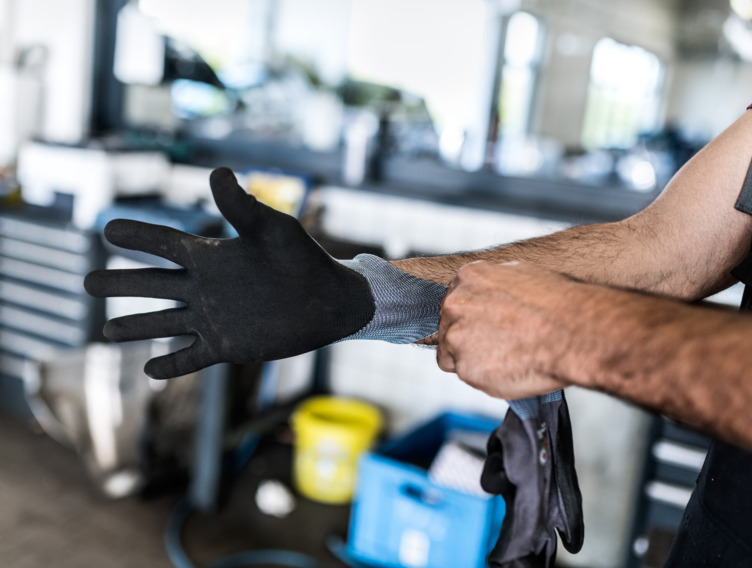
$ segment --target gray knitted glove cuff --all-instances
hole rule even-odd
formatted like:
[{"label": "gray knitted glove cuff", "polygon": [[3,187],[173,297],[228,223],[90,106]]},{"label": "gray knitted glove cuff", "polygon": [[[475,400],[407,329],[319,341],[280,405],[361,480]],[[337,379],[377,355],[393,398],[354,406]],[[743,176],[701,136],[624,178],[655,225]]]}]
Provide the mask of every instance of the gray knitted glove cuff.
[{"label": "gray knitted glove cuff", "polygon": [[562,399],[562,391],[558,390],[550,394],[534,397],[509,401],[510,408],[524,421],[539,416],[541,405],[557,401]]},{"label": "gray knitted glove cuff", "polygon": [[342,340],[361,339],[375,339],[397,344],[413,343],[431,335],[438,330],[440,305],[447,287],[409,274],[397,268],[385,260],[371,254],[361,254],[350,260],[339,260],[340,263],[365,277],[371,289],[375,304],[375,312],[371,321],[362,329]]}]

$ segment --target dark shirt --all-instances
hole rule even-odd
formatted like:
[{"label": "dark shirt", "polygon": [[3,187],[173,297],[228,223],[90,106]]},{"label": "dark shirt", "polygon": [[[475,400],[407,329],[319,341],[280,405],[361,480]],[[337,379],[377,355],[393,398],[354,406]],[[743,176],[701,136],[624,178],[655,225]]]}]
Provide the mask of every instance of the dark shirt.
[{"label": "dark shirt", "polygon": [[[687,506],[665,568],[678,568],[711,567],[716,568],[743,568],[752,567],[752,454],[720,441],[714,441],[711,445],[695,489]],[[732,273],[746,285],[741,308],[743,312],[752,309],[752,251],[748,256]],[[747,174],[736,208],[752,216],[752,165]]]}]

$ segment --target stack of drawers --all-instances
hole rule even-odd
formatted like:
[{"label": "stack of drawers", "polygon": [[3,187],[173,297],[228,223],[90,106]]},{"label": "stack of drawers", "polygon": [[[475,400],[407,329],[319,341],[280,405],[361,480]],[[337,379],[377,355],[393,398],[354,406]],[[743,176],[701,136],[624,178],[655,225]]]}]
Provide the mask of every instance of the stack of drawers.
[{"label": "stack of drawers", "polygon": [[43,219],[39,216],[20,212],[2,212],[0,216],[0,409],[22,416],[30,416],[24,397],[23,373],[26,361],[44,358],[57,349],[80,347],[99,337],[103,318],[103,302],[92,298],[85,293],[83,283],[84,275],[92,269],[102,266],[104,255],[99,239],[94,234],[73,228],[66,223]]}]

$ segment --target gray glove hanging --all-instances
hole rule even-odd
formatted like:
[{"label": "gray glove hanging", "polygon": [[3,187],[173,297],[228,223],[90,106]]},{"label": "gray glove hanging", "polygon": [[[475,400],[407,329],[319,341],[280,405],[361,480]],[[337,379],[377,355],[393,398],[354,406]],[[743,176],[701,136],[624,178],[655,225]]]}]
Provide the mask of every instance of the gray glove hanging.
[{"label": "gray glove hanging", "polygon": [[481,481],[483,488],[490,493],[503,495],[506,506],[506,513],[498,542],[488,557],[489,566],[496,568],[549,568],[554,566],[557,544],[555,529],[561,537],[563,545],[569,552],[576,553],[581,549],[584,537],[581,497],[574,462],[571,426],[566,400],[561,390],[549,395],[510,402],[510,409],[502,425],[493,432],[488,442],[488,454]]}]

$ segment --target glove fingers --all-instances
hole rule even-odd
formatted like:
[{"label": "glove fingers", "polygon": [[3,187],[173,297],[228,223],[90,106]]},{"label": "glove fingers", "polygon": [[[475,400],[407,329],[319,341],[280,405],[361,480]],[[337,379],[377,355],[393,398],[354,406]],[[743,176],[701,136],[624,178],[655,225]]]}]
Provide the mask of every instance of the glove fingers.
[{"label": "glove fingers", "polygon": [[489,440],[488,449],[489,453],[481,480],[485,490],[496,490],[504,497],[506,509],[498,541],[488,556],[489,565],[500,568],[525,567],[537,567],[542,568],[552,566],[556,548],[556,537],[553,527],[549,527],[548,504],[548,483],[550,467],[549,462],[541,461],[540,452],[546,441],[540,438],[543,424],[537,419],[521,420],[518,414],[510,409],[500,427],[496,429]]},{"label": "glove fingers", "polygon": [[571,425],[567,404],[565,398],[558,408],[556,420],[557,424],[557,430],[552,444],[555,478],[560,505],[563,511],[564,528],[558,530],[565,548],[572,553],[577,553],[581,549],[584,539],[584,526],[582,506],[582,499],[575,467],[575,461]]},{"label": "glove fingers", "polygon": [[186,308],[176,308],[155,312],[131,315],[113,319],[107,322],[104,327],[104,334],[108,339],[118,342],[150,339],[188,335],[193,332],[186,320]]},{"label": "glove fingers", "polygon": [[251,233],[253,227],[253,212],[258,204],[256,198],[246,192],[238,183],[232,171],[227,168],[217,168],[210,174],[210,185],[214,200],[224,218],[242,235]]},{"label": "glove fingers", "polygon": [[480,483],[484,491],[491,494],[502,495],[505,499],[511,502],[514,494],[514,485],[509,480],[504,469],[503,448],[498,428],[490,435],[487,445],[487,457],[481,475]]},{"label": "glove fingers", "polygon": [[111,244],[125,249],[141,251],[150,254],[161,257],[181,265],[185,265],[186,255],[186,241],[196,239],[197,237],[170,227],[125,219],[116,219],[109,222],[104,229],[104,235]]},{"label": "glove fingers", "polygon": [[161,380],[186,375],[200,370],[218,362],[212,358],[209,350],[201,339],[197,338],[190,346],[172,353],[149,360],[146,364],[144,368],[145,373],[152,378]]},{"label": "glove fingers", "polygon": [[96,297],[146,297],[187,301],[188,295],[188,281],[184,270],[145,268],[147,269],[101,270],[93,271],[87,275],[84,281],[84,287],[89,294]]},{"label": "glove fingers", "polygon": [[487,457],[482,471],[480,483],[483,490],[490,494],[501,495],[506,499],[512,499],[514,492],[514,485],[510,483],[505,471],[504,472],[503,458],[499,455],[494,454]]}]

